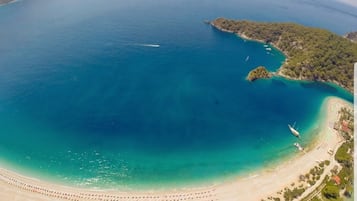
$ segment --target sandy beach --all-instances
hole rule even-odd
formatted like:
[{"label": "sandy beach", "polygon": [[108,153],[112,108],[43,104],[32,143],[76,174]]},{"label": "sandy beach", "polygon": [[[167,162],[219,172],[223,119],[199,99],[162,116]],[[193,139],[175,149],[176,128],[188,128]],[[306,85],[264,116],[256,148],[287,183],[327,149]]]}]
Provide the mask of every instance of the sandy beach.
[{"label": "sandy beach", "polygon": [[333,128],[333,123],[337,121],[338,117],[338,111],[343,107],[353,108],[352,104],[338,98],[332,97],[328,97],[325,101],[322,107],[327,107],[325,122],[323,122],[321,132],[313,144],[303,152],[297,153],[297,155],[273,167],[266,167],[262,170],[248,176],[247,177],[233,178],[229,181],[219,184],[202,188],[181,189],[166,191],[149,191],[127,192],[90,190],[63,186],[20,175],[6,169],[0,168],[0,200],[13,201],[13,200],[30,201],[69,200],[73,201],[90,200],[114,201],[121,200],[128,200],[132,201],[136,200],[169,201],[189,200],[206,201],[216,201],[220,200],[225,201],[245,200],[258,201],[277,192],[294,182],[298,181],[299,175],[304,174],[318,163],[315,161],[330,160],[332,163],[326,168],[332,168],[333,164],[333,155],[328,154],[329,148],[335,152],[343,140]]}]

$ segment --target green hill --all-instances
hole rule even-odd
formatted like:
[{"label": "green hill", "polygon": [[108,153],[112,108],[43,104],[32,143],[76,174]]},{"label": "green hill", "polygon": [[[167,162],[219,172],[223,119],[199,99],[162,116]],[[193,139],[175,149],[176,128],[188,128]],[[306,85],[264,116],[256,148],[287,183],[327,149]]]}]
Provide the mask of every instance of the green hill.
[{"label": "green hill", "polygon": [[357,44],[343,37],[326,30],[304,26],[292,23],[265,23],[241,20],[243,21],[238,21],[221,18],[219,18],[211,22],[211,25],[220,30],[235,33],[245,38],[256,40],[271,44],[285,53],[287,59],[280,69],[278,73],[283,76],[294,79],[299,79],[316,81],[331,82],[335,83],[351,92],[353,91],[353,65],[357,60]]}]

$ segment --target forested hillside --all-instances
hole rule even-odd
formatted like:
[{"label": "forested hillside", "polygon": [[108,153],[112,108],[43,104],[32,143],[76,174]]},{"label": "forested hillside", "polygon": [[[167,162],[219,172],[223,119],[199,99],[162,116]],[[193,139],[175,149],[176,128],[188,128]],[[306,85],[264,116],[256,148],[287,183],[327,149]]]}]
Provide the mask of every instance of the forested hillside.
[{"label": "forested hillside", "polygon": [[357,60],[357,44],[343,37],[326,30],[304,26],[292,23],[264,23],[249,21],[238,21],[221,18],[218,18],[210,23],[215,27],[221,30],[235,33],[243,37],[270,43],[285,53],[288,59],[279,70],[279,74],[295,79],[313,80],[333,82],[345,88],[351,92],[353,91],[353,65]]}]

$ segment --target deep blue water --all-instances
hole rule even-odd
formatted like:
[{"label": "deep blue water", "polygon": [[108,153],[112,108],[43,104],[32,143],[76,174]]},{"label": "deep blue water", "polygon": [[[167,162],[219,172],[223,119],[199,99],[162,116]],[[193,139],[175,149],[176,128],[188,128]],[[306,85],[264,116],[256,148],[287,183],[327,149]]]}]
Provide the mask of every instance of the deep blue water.
[{"label": "deep blue water", "polygon": [[[302,144],[307,145],[317,132],[321,104],[326,96],[338,96],[353,102],[353,95],[335,86],[317,83],[290,81],[278,78],[250,83],[245,80],[247,73],[258,65],[263,65],[272,70],[277,70],[284,60],[284,56],[276,50],[267,53],[262,44],[243,40],[231,34],[219,32],[202,21],[222,16],[232,18],[265,21],[290,21],[325,28],[340,34],[357,29],[357,9],[329,1],[274,1],[252,0],[248,2],[226,0],[220,1],[133,1],[107,0],[103,1],[81,0],[24,0],[0,8],[0,160],[22,171],[63,182],[94,187],[140,187],[186,184],[231,176],[265,166],[295,152],[293,144],[296,140],[289,132],[287,125],[295,122],[302,135]],[[147,44],[160,44],[158,48]]]}]

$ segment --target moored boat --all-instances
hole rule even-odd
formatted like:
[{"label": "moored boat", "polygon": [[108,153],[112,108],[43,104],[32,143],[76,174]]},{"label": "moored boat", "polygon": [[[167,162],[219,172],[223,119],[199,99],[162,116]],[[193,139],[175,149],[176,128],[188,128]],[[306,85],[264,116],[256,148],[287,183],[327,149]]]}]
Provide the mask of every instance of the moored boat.
[{"label": "moored boat", "polygon": [[300,137],[300,133],[289,124],[288,125],[288,126],[290,130],[293,135],[299,138]]},{"label": "moored boat", "polygon": [[294,145],[299,151],[303,151],[305,149],[298,143],[294,143]]}]

